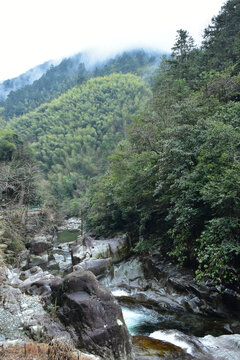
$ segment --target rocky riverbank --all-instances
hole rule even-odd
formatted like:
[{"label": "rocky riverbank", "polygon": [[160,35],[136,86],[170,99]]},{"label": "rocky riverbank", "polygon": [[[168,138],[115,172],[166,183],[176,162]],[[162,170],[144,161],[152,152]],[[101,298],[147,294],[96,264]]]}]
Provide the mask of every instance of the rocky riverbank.
[{"label": "rocky riverbank", "polygon": [[[157,255],[145,257],[129,257],[131,245],[126,236],[119,236],[113,239],[95,239],[88,235],[79,236],[75,242],[71,236],[80,228],[80,221],[72,220],[60,228],[62,238],[56,236],[56,232],[46,232],[34,235],[25,252],[25,261],[19,261],[19,267],[15,269],[1,265],[0,280],[0,342],[4,348],[14,343],[20,348],[33,340],[39,344],[43,342],[64,344],[72,349],[73,355],[80,350],[80,355],[95,359],[127,360],[160,359],[238,360],[240,343],[239,295],[228,289],[216,288],[197,285],[190,271],[165,262]],[[37,257],[48,260],[37,263],[32,260]],[[125,322],[134,337],[129,336]],[[119,305],[123,305],[123,314]]]}]

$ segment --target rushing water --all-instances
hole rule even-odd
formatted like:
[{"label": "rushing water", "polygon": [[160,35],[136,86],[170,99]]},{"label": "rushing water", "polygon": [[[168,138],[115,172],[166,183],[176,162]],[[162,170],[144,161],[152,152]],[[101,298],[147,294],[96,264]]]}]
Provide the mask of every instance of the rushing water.
[{"label": "rushing water", "polygon": [[[122,309],[124,318],[130,333],[133,335],[139,334],[148,336],[155,331],[159,330],[174,329],[184,332],[186,334],[201,337],[209,334],[215,336],[232,333],[229,324],[223,319],[194,314],[186,312],[174,311],[170,311],[162,312],[136,305],[133,307],[127,307],[123,304]],[[239,328],[239,323],[235,325]]]}]

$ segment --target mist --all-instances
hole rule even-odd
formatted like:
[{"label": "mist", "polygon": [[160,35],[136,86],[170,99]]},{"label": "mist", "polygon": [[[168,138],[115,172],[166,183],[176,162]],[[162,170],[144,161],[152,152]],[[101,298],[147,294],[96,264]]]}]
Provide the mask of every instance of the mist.
[{"label": "mist", "polygon": [[158,0],[144,0],[140,2],[136,0],[124,0],[120,1],[104,0],[91,0],[87,1],[73,0],[34,0],[13,0],[1,2],[0,7],[1,15],[0,30],[2,35],[1,42],[0,75],[0,81],[15,77],[40,64],[53,59],[61,59],[80,52],[94,55],[89,57],[89,64],[96,56],[101,60],[122,51],[132,48],[148,48],[169,52],[174,42],[177,30],[181,28],[186,29],[193,37],[196,43],[200,44],[204,28],[211,22],[211,18],[219,12],[225,0],[174,0],[170,2]]}]

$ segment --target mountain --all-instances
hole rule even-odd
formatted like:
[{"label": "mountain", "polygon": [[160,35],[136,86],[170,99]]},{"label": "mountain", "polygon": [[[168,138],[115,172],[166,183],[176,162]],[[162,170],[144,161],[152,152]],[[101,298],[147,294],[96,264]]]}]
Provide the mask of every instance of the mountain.
[{"label": "mountain", "polygon": [[149,100],[151,92],[140,78],[132,74],[112,74],[107,76],[93,78],[72,88],[64,94],[48,103],[42,105],[35,110],[20,117],[16,117],[9,121],[8,126],[16,131],[23,141],[31,144],[37,160],[46,177],[51,185],[51,192],[55,198],[63,202],[64,198],[71,199],[80,194],[86,186],[86,182],[91,178],[103,172],[106,167],[108,157],[119,142],[125,137],[126,127],[132,116],[137,116]]},{"label": "mountain", "polygon": [[44,73],[52,66],[57,63],[55,62],[57,61],[48,61],[31,69],[17,77],[0,82],[0,99],[1,101],[5,100],[11,91],[15,91],[25,86],[26,85],[30,85],[35,81],[41,78]]},{"label": "mountain", "polygon": [[[42,76],[31,84],[28,84],[17,90],[10,92],[6,100],[2,104],[4,117],[8,120],[14,116],[22,115],[36,108],[43,103],[48,102],[60,95],[77,84],[80,84],[92,77],[108,75],[112,73],[132,73],[138,75],[148,82],[162,54],[159,52],[153,52],[141,50],[133,50],[114,56],[116,57],[103,61],[93,60],[89,61],[88,55],[79,53],[69,58],[63,59],[59,65],[51,65]],[[15,80],[19,80],[20,84],[20,77]]]}]

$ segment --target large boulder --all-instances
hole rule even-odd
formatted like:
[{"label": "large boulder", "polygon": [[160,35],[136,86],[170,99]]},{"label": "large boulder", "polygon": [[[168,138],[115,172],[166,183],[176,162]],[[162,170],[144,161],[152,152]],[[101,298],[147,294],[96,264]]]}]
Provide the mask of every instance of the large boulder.
[{"label": "large boulder", "polygon": [[104,259],[111,258],[114,264],[126,258],[129,254],[130,245],[126,235],[119,236],[111,239],[98,240],[86,235],[84,235],[79,237],[77,241],[77,245],[72,248],[72,258],[73,266],[83,261],[90,259]]},{"label": "large boulder", "polygon": [[86,260],[82,262],[79,264],[73,266],[73,270],[75,271],[80,270],[85,270],[93,272],[94,274],[97,278],[109,273],[113,271],[112,260],[111,258],[106,258],[108,259],[92,259]]},{"label": "large boulder", "polygon": [[21,290],[22,291],[32,295],[46,295],[50,293],[51,289],[49,285],[55,277],[51,274],[46,271],[43,271],[40,267],[36,266],[24,271],[22,271],[20,275],[21,283],[18,285]]},{"label": "large boulder", "polygon": [[29,267],[33,267],[41,265],[45,265],[48,263],[49,259],[49,251],[52,247],[52,245],[50,241],[48,241],[52,239],[51,235],[40,234],[36,234],[33,239],[27,246],[30,250],[29,259],[28,263]]},{"label": "large boulder", "polygon": [[46,235],[42,234],[37,234],[39,235],[35,235],[33,240],[30,244],[29,246],[30,248],[30,253],[35,255],[39,255],[46,252],[52,247],[51,242],[48,241],[49,239]]},{"label": "large boulder", "polygon": [[56,306],[58,315],[65,324],[74,328],[78,336],[78,347],[103,358],[111,360],[115,359],[128,360],[134,359],[131,340],[123,318],[121,308],[109,290],[105,286],[100,285],[93,273],[89,271],[79,270],[66,276],[64,280],[59,279],[52,283],[52,301]]}]

